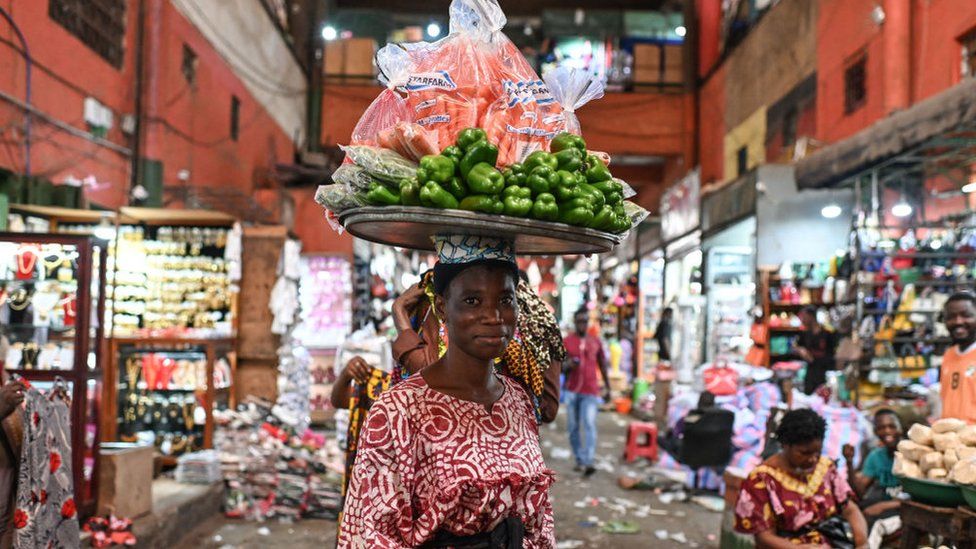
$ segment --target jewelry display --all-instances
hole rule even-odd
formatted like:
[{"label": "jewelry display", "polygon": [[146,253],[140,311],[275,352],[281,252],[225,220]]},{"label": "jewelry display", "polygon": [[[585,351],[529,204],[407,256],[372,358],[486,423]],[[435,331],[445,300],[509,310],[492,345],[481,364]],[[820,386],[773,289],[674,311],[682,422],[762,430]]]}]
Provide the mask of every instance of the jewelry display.
[{"label": "jewelry display", "polygon": [[15,275],[18,280],[29,280],[33,278],[38,258],[38,253],[37,249],[31,246],[22,246],[16,257],[16,271]]}]

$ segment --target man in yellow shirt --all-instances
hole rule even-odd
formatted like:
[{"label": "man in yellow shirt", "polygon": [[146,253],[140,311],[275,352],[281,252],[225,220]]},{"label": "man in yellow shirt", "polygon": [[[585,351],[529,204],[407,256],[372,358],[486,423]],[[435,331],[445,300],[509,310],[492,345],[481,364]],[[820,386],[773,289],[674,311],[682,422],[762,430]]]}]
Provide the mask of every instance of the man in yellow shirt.
[{"label": "man in yellow shirt", "polygon": [[951,296],[946,303],[943,312],[945,324],[954,344],[944,353],[940,376],[942,408],[942,418],[957,418],[972,423],[976,422],[976,296],[970,293],[960,292]]}]

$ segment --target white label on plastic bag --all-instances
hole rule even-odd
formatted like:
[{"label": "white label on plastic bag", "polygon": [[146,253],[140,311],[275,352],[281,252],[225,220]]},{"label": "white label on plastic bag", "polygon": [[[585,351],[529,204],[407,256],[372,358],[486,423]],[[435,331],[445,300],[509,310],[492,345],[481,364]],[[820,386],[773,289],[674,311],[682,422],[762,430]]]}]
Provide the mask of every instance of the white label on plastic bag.
[{"label": "white label on plastic bag", "polygon": [[447,71],[437,71],[433,72],[413,74],[409,77],[406,85],[406,89],[412,92],[432,89],[453,90],[457,89],[457,85],[453,81],[450,75]]},{"label": "white label on plastic bag", "polygon": [[540,105],[552,104],[555,101],[548,87],[542,80],[524,81],[515,82],[507,80],[503,82],[503,89],[509,95],[508,107],[512,107],[518,104],[528,104],[534,102]]},{"label": "white label on plastic bag", "polygon": [[543,123],[549,125],[556,123],[560,123],[565,121],[565,117],[562,113],[555,115],[551,115],[543,119]]},{"label": "white label on plastic bag", "polygon": [[417,120],[416,123],[422,126],[429,126],[434,124],[450,122],[451,116],[447,114],[440,114],[438,115],[434,115]]},{"label": "white label on plastic bag", "polygon": [[428,109],[436,105],[438,99],[430,99],[420,103],[415,107],[415,111],[419,113],[420,111]]},{"label": "white label on plastic bag", "polygon": [[556,133],[539,128],[527,127],[515,127],[510,124],[507,124],[506,129],[509,133],[513,133],[523,135],[527,135],[535,137],[539,137],[552,138]]}]

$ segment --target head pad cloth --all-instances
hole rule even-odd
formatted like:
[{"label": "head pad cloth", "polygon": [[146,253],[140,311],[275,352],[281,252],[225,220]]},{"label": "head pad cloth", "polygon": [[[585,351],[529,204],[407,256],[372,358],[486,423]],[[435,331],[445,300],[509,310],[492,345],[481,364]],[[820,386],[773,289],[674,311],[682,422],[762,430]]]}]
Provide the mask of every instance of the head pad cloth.
[{"label": "head pad cloth", "polygon": [[438,262],[434,268],[433,282],[434,292],[441,295],[445,292],[451,281],[468,268],[484,264],[496,264],[504,268],[510,268],[513,274],[517,274],[517,265],[511,241],[492,237],[464,235],[439,235],[432,238],[438,255]]}]

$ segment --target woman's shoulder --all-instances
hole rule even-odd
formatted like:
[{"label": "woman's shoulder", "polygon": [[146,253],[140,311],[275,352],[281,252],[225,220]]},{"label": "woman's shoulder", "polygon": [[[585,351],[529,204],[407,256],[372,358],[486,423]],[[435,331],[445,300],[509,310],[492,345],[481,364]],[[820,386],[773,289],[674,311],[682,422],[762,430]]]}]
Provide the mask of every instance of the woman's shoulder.
[{"label": "woman's shoulder", "polygon": [[421,400],[427,388],[427,384],[421,375],[418,373],[412,375],[384,392],[374,404],[374,406],[380,406],[408,411],[414,408],[414,404]]}]

